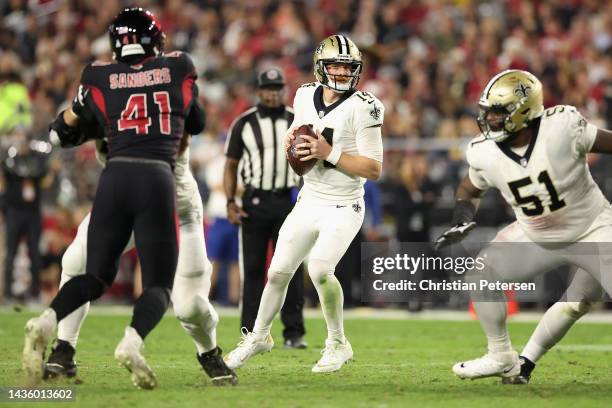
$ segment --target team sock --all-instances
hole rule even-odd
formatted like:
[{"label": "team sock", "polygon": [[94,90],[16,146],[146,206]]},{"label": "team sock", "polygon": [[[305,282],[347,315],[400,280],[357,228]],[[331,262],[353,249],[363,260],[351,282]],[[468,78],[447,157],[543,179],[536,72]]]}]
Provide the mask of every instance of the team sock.
[{"label": "team sock", "polygon": [[60,290],[57,295],[51,303],[50,307],[56,312],[57,320],[59,322],[78,308],[88,302],[98,299],[104,292],[104,284],[98,279],[91,275],[86,274],[74,278],[68,281]]},{"label": "team sock", "polygon": [[540,321],[521,354],[523,356],[535,363],[563,337],[580,316],[574,314],[568,313],[568,309],[566,304],[562,302],[558,302],[548,309]]},{"label": "team sock", "polygon": [[167,289],[159,287],[152,287],[144,290],[140,297],[137,300],[134,308],[133,317],[130,326],[133,327],[143,340],[162,318],[169,304],[170,297]]}]

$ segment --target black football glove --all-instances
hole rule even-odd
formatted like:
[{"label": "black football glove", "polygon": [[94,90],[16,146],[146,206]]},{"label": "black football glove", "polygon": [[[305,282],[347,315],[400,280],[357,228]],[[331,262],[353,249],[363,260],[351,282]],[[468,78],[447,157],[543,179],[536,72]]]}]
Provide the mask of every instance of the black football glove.
[{"label": "black football glove", "polygon": [[62,111],[50,125],[49,130],[51,133],[50,138],[53,142],[56,136],[59,140],[61,147],[73,147],[78,145],[81,140],[81,133],[78,126],[76,127],[72,127],[66,124],[63,117],[64,112]]},{"label": "black football glove", "polygon": [[82,87],[84,86],[80,84],[77,93],[72,103],[71,108],[72,110],[77,116],[82,117],[84,113],[85,105],[85,100],[89,92],[89,88]]},{"label": "black football glove", "polygon": [[434,241],[434,249],[437,250],[441,249],[449,245],[459,242],[465,238],[471,230],[476,227],[476,223],[473,221],[455,225],[446,231],[439,237]]}]

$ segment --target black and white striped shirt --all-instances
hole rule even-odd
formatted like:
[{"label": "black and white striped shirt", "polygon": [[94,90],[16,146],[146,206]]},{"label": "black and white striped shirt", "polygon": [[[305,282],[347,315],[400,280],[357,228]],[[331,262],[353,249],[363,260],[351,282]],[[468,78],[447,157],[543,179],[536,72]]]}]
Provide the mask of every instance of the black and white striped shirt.
[{"label": "black and white striped shirt", "polygon": [[256,189],[271,190],[283,189],[296,186],[297,177],[289,165],[285,153],[283,143],[285,135],[293,120],[294,115],[292,110],[287,107],[280,109],[271,109],[258,105],[241,114],[231,125],[225,145],[225,153],[227,157],[240,160],[239,170],[243,184],[251,186]]}]

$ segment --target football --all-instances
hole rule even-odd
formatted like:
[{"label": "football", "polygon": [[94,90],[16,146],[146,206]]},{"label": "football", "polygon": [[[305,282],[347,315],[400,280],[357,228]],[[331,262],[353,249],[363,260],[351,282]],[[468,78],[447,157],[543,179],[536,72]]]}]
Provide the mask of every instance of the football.
[{"label": "football", "polygon": [[298,145],[307,141],[301,136],[306,135],[311,136],[316,138],[317,137],[312,127],[307,125],[301,125],[294,133],[296,137],[292,140],[287,152],[287,156],[289,163],[294,171],[300,176],[305,174],[310,171],[317,161],[317,159],[313,159],[306,161],[301,161],[300,158],[305,156],[297,155],[297,145]]}]

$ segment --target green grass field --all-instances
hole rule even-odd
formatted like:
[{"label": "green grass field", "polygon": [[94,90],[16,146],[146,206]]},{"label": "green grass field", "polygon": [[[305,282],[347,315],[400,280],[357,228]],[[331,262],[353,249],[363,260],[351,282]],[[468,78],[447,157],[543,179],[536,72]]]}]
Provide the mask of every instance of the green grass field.
[{"label": "green grass field", "polygon": [[[525,386],[502,386],[497,378],[464,382],[454,377],[450,369],[455,361],[477,357],[484,351],[484,338],[477,322],[352,319],[346,322],[346,331],[355,351],[355,359],[336,374],[315,375],[309,371],[318,358],[324,339],[324,322],[319,319],[307,319],[309,349],[302,351],[289,351],[277,346],[270,354],[256,357],[244,368],[238,371],[241,383],[235,387],[213,387],[200,369],[191,342],[174,318],[167,316],[147,339],[145,355],[158,376],[160,387],[153,391],[142,391],[134,389],[126,372],[113,361],[114,348],[129,320],[128,316],[91,315],[85,323],[79,343],[77,358],[79,365],[79,385],[65,380],[53,385],[75,387],[77,400],[72,406],[116,408],[125,406],[202,407],[417,407],[427,406],[496,407],[577,407],[612,406],[612,327],[608,324],[578,324],[565,338],[560,349],[551,351],[539,364],[532,384]],[[23,340],[23,326],[30,314],[0,311],[0,387],[18,386],[20,382],[20,357]],[[228,352],[238,340],[237,318],[223,318],[218,331],[220,346]],[[514,323],[510,326],[515,346],[523,346],[535,324]],[[282,340],[278,321],[274,327],[275,340]],[[41,403],[29,403],[31,407]]]}]

